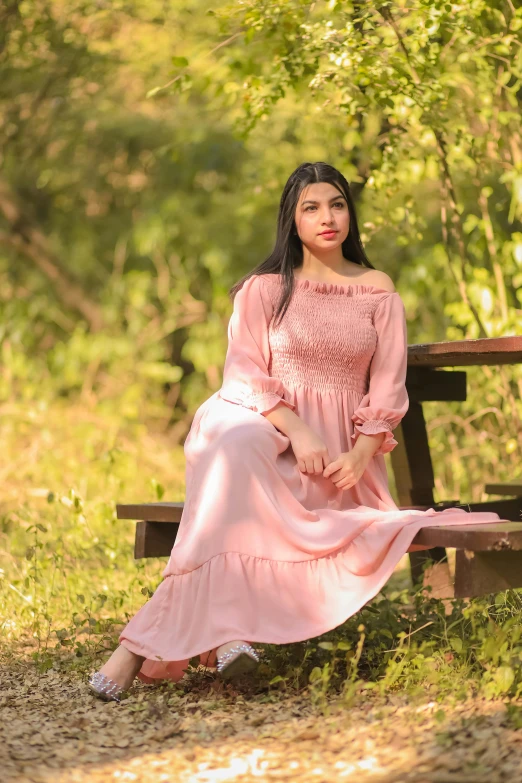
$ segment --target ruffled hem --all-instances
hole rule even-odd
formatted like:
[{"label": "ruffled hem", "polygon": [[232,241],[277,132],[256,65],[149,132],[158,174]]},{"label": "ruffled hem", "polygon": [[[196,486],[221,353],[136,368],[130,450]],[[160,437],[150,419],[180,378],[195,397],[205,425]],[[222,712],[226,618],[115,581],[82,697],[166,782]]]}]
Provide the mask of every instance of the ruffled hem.
[{"label": "ruffled hem", "polygon": [[270,411],[281,402],[294,411],[296,405],[288,399],[288,394],[285,390],[284,396],[271,392],[250,393],[246,391],[232,394],[225,390],[221,389],[218,392],[218,396],[223,399],[230,402],[241,405],[254,411],[264,414]]},{"label": "ruffled hem", "polygon": [[157,588],[153,596],[136,614],[121,633],[119,640],[127,649],[146,658],[139,675],[144,682],[160,679],[180,680],[190,659],[199,655],[201,662],[213,665],[215,650],[224,643],[240,639],[254,643],[289,644],[317,637],[337,627],[358,611],[379,592],[421,528],[426,526],[474,524],[498,522],[500,516],[493,512],[468,512],[463,509],[447,509],[438,512],[431,508],[425,511],[402,511],[388,513],[384,524],[379,525],[379,552],[372,551],[371,563],[361,566],[367,555],[368,542],[359,537],[337,552],[317,559],[297,562],[275,561],[235,552],[218,554],[188,573],[167,575]]}]

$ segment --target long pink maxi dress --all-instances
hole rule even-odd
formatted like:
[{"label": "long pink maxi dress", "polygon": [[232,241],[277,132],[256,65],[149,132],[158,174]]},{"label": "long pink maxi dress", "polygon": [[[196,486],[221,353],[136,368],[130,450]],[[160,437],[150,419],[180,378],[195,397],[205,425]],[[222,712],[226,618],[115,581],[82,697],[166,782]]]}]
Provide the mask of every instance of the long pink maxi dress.
[{"label": "long pink maxi dress", "polygon": [[[199,655],[201,661],[213,664],[217,646],[235,640],[263,643],[292,643],[315,637],[342,624],[378,593],[422,526],[497,522],[500,516],[491,512],[468,512],[463,509],[399,510],[390,494],[384,456],[398,444],[392,433],[407,411],[409,403],[405,383],[407,364],[407,337],[404,305],[399,293],[364,284],[342,284],[296,280],[293,298],[280,326],[274,329],[273,314],[282,280],[277,273],[250,277],[236,295],[229,327],[223,386],[198,408],[184,446],[186,461],[186,500],[177,538],[157,591],[124,628],[118,641],[130,650],[146,658],[138,676],[145,681],[180,678],[190,658]],[[282,400],[325,441],[331,460],[352,449],[359,434],[385,433],[385,439],[356,485],[346,490],[337,489],[330,478],[300,472],[289,439],[264,416]]]}]

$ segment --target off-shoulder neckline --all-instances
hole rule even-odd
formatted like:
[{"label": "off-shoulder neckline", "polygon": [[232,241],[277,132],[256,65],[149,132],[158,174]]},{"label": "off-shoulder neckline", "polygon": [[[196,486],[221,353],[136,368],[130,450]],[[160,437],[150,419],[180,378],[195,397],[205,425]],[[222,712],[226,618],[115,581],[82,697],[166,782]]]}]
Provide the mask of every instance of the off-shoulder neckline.
[{"label": "off-shoulder neckline", "polygon": [[[349,283],[343,284],[331,282],[318,281],[314,281],[307,279],[301,279],[294,277],[294,281],[296,288],[308,289],[326,293],[347,293],[353,289],[357,289],[363,293],[369,292],[384,293],[391,295],[398,292],[391,292],[380,287],[369,284],[355,283]],[[262,277],[275,279],[280,283],[281,274],[277,273],[268,273],[270,274],[259,275]]]}]

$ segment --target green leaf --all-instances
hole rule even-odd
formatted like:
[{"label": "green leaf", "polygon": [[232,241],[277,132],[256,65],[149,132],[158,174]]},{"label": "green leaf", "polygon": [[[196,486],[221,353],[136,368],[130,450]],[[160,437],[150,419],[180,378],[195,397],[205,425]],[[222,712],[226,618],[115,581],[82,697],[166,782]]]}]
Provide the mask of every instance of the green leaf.
[{"label": "green leaf", "polygon": [[451,637],[449,640],[451,646],[453,650],[459,654],[461,653],[463,648],[463,644],[462,640],[458,637]]},{"label": "green leaf", "polygon": [[279,682],[285,682],[285,678],[280,675],[278,675],[269,681],[269,685],[277,684]]},{"label": "green leaf", "polygon": [[321,679],[322,677],[322,669],[319,667],[314,667],[310,673],[309,677],[309,681],[312,683],[317,681]]},{"label": "green leaf", "polygon": [[328,650],[333,650],[334,646],[332,642],[324,641],[326,642],[319,642],[318,646],[323,649]]},{"label": "green leaf", "polygon": [[171,59],[172,64],[176,67],[183,68],[188,66],[189,62],[187,58],[186,57],[178,56],[173,56]]},{"label": "green leaf", "polygon": [[512,668],[508,666],[500,666],[496,671],[494,677],[494,681],[497,685],[500,693],[504,693],[508,692],[512,685],[515,679],[515,674]]}]

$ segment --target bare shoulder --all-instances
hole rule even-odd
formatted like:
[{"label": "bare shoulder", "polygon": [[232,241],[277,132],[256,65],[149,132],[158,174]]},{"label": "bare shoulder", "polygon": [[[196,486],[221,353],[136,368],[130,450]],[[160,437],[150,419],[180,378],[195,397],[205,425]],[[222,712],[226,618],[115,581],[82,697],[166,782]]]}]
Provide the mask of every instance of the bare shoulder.
[{"label": "bare shoulder", "polygon": [[364,282],[370,285],[373,285],[377,287],[382,288],[391,293],[395,292],[396,290],[393,282],[389,275],[382,271],[378,270],[369,270],[364,276]]}]

